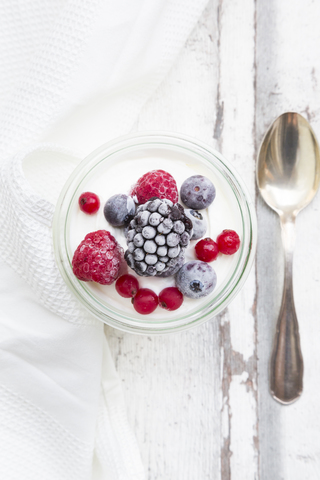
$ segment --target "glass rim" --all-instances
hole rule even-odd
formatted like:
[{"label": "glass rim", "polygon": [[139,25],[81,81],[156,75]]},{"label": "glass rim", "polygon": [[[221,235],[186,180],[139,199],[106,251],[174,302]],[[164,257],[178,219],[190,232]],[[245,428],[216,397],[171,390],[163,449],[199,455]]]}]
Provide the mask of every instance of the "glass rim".
[{"label": "glass rim", "polygon": [[[55,258],[61,274],[69,288],[81,302],[96,318],[113,327],[125,331],[135,333],[158,334],[181,331],[200,324],[217,315],[230,303],[242,287],[249,273],[254,260],[257,240],[257,223],[256,216],[252,201],[245,185],[233,166],[218,152],[204,143],[193,138],[184,135],[161,131],[149,131],[126,135],[110,141],[98,148],[86,157],[76,168],[70,176],[62,190],[57,203],[53,221],[53,238]],[[108,307],[92,294],[86,286],[86,282],[79,281],[72,272],[71,259],[68,254],[67,239],[67,226],[69,219],[69,210],[77,190],[86,175],[109,157],[119,152],[137,147],[148,147],[146,146],[175,147],[201,157],[204,162],[216,168],[228,183],[237,201],[240,210],[243,233],[239,258],[232,274],[217,296],[208,298],[208,302],[195,310],[190,314],[186,313],[178,318],[172,318],[165,320],[154,320],[143,317],[143,319],[130,318],[113,307]]]}]

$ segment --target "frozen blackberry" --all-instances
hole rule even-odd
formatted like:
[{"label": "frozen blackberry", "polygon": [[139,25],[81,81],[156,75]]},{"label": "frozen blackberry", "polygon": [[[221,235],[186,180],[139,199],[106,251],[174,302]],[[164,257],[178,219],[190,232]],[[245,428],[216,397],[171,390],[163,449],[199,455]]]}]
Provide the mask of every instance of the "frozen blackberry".
[{"label": "frozen blackberry", "polygon": [[185,214],[183,206],[178,203],[174,204],[169,200],[165,199],[153,198],[144,204],[138,207],[135,215],[125,233],[128,247],[125,256],[128,265],[140,276],[157,276],[166,277],[174,274],[180,269],[184,262],[184,254],[193,233],[193,226],[192,222]]},{"label": "frozen blackberry", "polygon": [[181,253],[174,259],[169,259],[167,256],[167,260],[168,259],[166,264],[168,268],[166,270],[161,276],[164,277],[168,277],[174,275],[180,270],[183,265],[185,261],[184,254],[184,250],[179,252]]}]

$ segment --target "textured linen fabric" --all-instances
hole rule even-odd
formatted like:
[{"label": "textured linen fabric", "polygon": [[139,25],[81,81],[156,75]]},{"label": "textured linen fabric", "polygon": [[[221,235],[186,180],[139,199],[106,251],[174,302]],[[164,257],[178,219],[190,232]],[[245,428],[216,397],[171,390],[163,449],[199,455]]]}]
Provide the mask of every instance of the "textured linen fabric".
[{"label": "textured linen fabric", "polygon": [[52,240],[52,221],[55,205],[61,188],[71,171],[87,153],[114,137],[130,131],[143,105],[164,77],[206,4],[206,0],[59,0],[3,0],[0,4],[0,194],[0,314],[0,477],[9,480],[23,479],[42,480],[84,479],[105,480],[141,480],[144,475],[136,443],[126,419],[120,383],[114,368],[103,329],[103,324],[88,314],[71,294],[61,278],[54,260]]}]

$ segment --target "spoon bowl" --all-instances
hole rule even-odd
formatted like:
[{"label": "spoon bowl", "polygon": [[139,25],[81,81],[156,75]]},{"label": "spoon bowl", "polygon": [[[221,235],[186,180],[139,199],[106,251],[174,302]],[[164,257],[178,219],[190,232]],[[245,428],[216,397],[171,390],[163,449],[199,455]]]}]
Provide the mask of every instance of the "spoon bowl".
[{"label": "spoon bowl", "polygon": [[306,206],[310,203],[317,191],[320,179],[320,155],[319,146],[314,133],[306,119],[297,113],[288,112],[278,117],[268,130],[262,143],[259,154],[257,166],[257,180],[261,195],[269,206],[281,215],[296,215]]},{"label": "spoon bowl", "polygon": [[303,361],[300,344],[299,328],[294,303],[292,276],[292,269],[295,234],[295,219],[298,213],[311,202],[319,187],[320,175],[320,149],[314,133],[307,120],[297,113],[287,112],[276,119],[267,132],[260,148],[257,164],[257,181],[260,192],[266,203],[279,214],[280,218],[282,239],[285,259],[285,268],[282,300],[270,364],[270,390],[273,397],[282,404],[290,404],[299,398],[303,389]]}]

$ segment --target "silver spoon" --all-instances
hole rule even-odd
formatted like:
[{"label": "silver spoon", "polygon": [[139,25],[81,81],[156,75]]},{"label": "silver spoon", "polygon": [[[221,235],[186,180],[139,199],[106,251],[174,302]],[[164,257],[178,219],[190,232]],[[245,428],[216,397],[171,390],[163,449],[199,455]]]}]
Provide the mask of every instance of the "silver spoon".
[{"label": "silver spoon", "polygon": [[283,404],[289,404],[298,399],[302,392],[303,386],[303,360],[300,345],[299,329],[294,304],[292,277],[292,268],[295,234],[295,220],[298,213],[309,204],[315,195],[319,185],[320,175],[320,155],[318,142],[312,129],[308,122],[300,114],[288,112],[278,117],[268,130],[264,138],[259,152],[257,164],[257,183],[262,196],[267,204],[280,215],[282,240],[285,258],[284,280],[282,301],[276,331],[270,365],[270,388],[272,397]]}]

